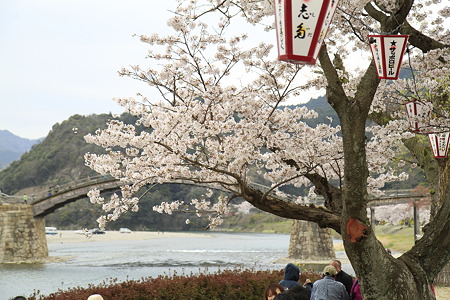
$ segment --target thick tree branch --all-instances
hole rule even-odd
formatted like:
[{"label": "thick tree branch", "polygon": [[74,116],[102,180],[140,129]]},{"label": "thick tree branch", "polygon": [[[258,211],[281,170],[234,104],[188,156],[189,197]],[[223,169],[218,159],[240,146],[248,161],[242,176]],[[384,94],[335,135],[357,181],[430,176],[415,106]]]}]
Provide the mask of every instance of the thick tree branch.
[{"label": "thick tree branch", "polygon": [[381,80],[378,78],[374,64],[374,62],[372,61],[359,83],[357,87],[357,91],[354,98],[357,99],[361,103],[361,107],[366,108],[364,113],[368,114],[370,107]]},{"label": "thick tree branch", "polygon": [[[401,9],[395,14],[390,17],[374,7],[372,3],[368,3],[365,7],[365,9],[369,15],[380,23],[382,28],[386,28],[386,33],[391,31],[397,28],[399,33],[409,35],[409,42],[414,46],[420,49],[425,53],[429,52],[430,50],[444,48],[449,47],[450,45],[447,45],[428,36],[427,36],[413,27],[406,19],[407,14],[411,8],[413,1],[405,1],[405,2]],[[398,28],[399,24],[401,26]]]},{"label": "thick tree branch", "polygon": [[[316,193],[324,197],[324,203],[325,207],[337,213],[341,213],[342,209],[342,191],[338,188],[329,183],[326,178],[316,173],[312,174],[313,173],[308,173],[303,175],[310,180],[312,184],[316,187]],[[300,169],[296,161],[292,159],[288,160],[284,160],[284,163],[299,170]],[[275,152],[279,150],[279,149],[272,148],[271,150]]]},{"label": "thick tree branch", "polygon": [[380,23],[382,32],[385,34],[394,34],[398,32],[405,21],[412,7],[414,0],[405,0],[397,11],[393,12],[389,12],[387,11],[383,12],[375,8],[372,3],[368,3],[365,7],[365,9],[369,15]]},{"label": "thick tree branch", "polygon": [[426,53],[432,50],[437,49],[448,48],[450,46],[435,40],[432,38],[420,32],[413,27],[406,21],[405,21],[400,31],[400,33],[404,34],[409,35],[408,41],[414,46],[422,50],[422,52]]},{"label": "thick tree branch", "polygon": [[408,15],[414,3],[414,0],[404,0],[402,3],[401,7],[391,16],[388,19],[391,24],[388,25],[393,28],[393,27],[398,28],[398,26],[400,26],[405,22]]},{"label": "thick tree branch", "polygon": [[367,13],[374,19],[381,23],[384,23],[387,17],[383,12],[377,9],[373,6],[372,2],[368,2],[370,3],[367,3],[365,7],[364,7]]},{"label": "thick tree branch", "polygon": [[305,177],[313,183],[316,188],[316,193],[324,197],[325,207],[337,213],[341,213],[342,209],[342,190],[330,184],[327,179],[317,174],[306,174]]},{"label": "thick tree branch", "polygon": [[[450,252],[447,250],[450,249],[450,199],[448,192],[449,188],[448,183],[446,187],[447,190],[446,197],[444,202],[437,214],[429,224],[428,224],[423,236],[404,256],[417,262],[421,265],[430,280],[433,280],[444,266],[447,265],[450,259]],[[439,244],[435,242],[439,240]]]},{"label": "thick tree branch", "polygon": [[301,205],[276,198],[269,195],[265,197],[261,191],[248,186],[241,186],[242,194],[241,196],[247,201],[257,208],[284,218],[303,220],[317,223],[321,228],[331,228],[340,233],[340,215],[321,207],[317,207],[313,205],[307,206]]},{"label": "thick tree branch", "polygon": [[[327,100],[334,109],[339,113],[339,111],[343,106],[339,104],[343,99],[348,100],[348,99],[342,86],[342,83],[336,70],[328,54],[327,48],[325,42],[320,49],[319,54],[319,60],[325,76],[327,80],[327,89],[326,87]],[[336,99],[340,99],[340,102],[335,101]]]}]

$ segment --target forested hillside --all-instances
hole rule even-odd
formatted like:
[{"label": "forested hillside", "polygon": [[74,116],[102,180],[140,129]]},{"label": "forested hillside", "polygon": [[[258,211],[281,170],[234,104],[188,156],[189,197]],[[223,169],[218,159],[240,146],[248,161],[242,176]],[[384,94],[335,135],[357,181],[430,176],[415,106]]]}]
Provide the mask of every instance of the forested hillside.
[{"label": "forested hillside", "polygon": [[93,132],[98,128],[104,128],[107,120],[113,117],[106,115],[86,116],[75,115],[60,124],[55,124],[46,138],[40,143],[33,146],[31,150],[23,155],[19,161],[15,161],[5,169],[0,172],[0,189],[7,194],[14,194],[25,188],[46,185],[52,185],[61,184],[95,174],[89,168],[85,167],[83,157],[84,153],[91,151],[102,151],[93,145],[89,145],[84,142],[83,135],[89,132]]}]

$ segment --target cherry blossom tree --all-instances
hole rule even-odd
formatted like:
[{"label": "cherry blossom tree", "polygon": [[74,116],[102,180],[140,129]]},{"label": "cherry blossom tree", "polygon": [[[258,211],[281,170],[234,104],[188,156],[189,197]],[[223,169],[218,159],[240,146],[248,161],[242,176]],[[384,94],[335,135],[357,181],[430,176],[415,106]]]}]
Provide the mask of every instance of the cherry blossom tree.
[{"label": "cherry blossom tree", "polygon": [[[413,204],[407,203],[403,203],[401,204],[390,205],[375,207],[375,218],[377,221],[381,221],[389,223],[395,225],[399,225],[401,222],[413,220]],[[430,208],[427,204],[419,207],[420,212],[419,215],[419,220],[420,224],[425,224],[429,222],[430,212]]]},{"label": "cherry blossom tree", "polygon": [[[115,120],[109,121],[108,128],[87,136],[86,140],[106,148],[107,154],[86,154],[86,164],[101,174],[108,174],[124,182],[121,193],[106,200],[95,190],[90,193],[91,201],[102,203],[107,214],[98,220],[100,224],[116,219],[126,211],[137,211],[139,199],[133,196],[140,189],[169,182],[198,184],[229,192],[216,202],[210,200],[212,191],[191,202],[162,203],[156,210],[169,213],[175,210],[191,210],[201,217],[208,216],[212,226],[218,225],[233,199],[239,197],[264,211],[286,218],[310,221],[335,230],[342,235],[346,252],[361,283],[364,299],[433,299],[429,284],[450,260],[450,238],[449,159],[434,159],[425,136],[411,133],[402,104],[411,99],[425,100],[433,105],[433,113],[428,125],[431,130],[449,130],[449,83],[450,35],[445,26],[450,10],[438,1],[388,0],[341,0],[328,35],[320,49],[318,66],[303,66],[277,61],[273,46],[275,35],[273,31],[273,0],[240,1],[242,0],[180,1],[167,25],[173,29],[173,36],[163,36],[156,34],[139,36],[140,40],[149,45],[148,59],[153,62],[149,67],[133,66],[121,70],[119,74],[143,81],[159,92],[159,96],[149,98],[139,94],[135,97],[117,99],[126,111],[140,118],[136,124],[125,124]],[[370,195],[380,195],[386,182],[405,179],[408,174],[398,174],[390,167],[401,150],[404,144],[415,159],[411,162],[422,168],[433,191],[431,219],[423,236],[409,251],[397,259],[387,254],[382,244],[377,240],[366,213]],[[394,81],[380,81],[369,55],[367,35],[371,33],[410,34],[405,66],[413,71],[411,77]],[[325,89],[327,99],[338,115],[341,126],[332,127],[331,122],[311,127],[304,122],[318,114],[303,107],[287,108],[282,105],[307,92],[310,88]],[[324,205],[316,205],[311,198],[293,197],[282,191],[284,186],[311,187],[311,193],[323,196]],[[255,42],[255,34],[272,31],[273,38]],[[251,179],[258,173],[264,180],[264,187]],[[376,122],[375,126],[365,127],[368,119]]]}]

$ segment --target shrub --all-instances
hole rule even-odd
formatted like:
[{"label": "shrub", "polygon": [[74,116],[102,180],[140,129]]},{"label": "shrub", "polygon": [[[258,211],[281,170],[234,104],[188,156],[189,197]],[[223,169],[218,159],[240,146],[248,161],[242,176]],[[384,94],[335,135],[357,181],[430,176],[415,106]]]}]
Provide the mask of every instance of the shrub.
[{"label": "shrub", "polygon": [[[101,294],[105,300],[161,300],[194,299],[202,300],[225,299],[263,299],[265,288],[271,283],[280,281],[284,275],[282,270],[268,271],[257,271],[246,269],[235,269],[233,270],[225,270],[212,273],[207,273],[184,275],[160,276],[156,278],[143,278],[139,280],[129,280],[122,282],[115,280],[103,283],[97,286],[92,285],[86,288],[71,288],[66,291],[60,290],[47,296],[35,294],[30,297],[29,300],[80,300],[86,299],[93,294]],[[314,281],[318,275],[312,272],[309,277]],[[302,273],[302,277],[306,275]]]}]

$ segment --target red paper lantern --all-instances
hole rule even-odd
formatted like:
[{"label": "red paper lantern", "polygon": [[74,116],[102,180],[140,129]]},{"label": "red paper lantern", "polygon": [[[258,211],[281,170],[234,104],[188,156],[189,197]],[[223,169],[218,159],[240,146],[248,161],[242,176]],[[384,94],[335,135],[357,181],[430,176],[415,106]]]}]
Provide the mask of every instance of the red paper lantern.
[{"label": "red paper lantern", "polygon": [[333,16],[338,4],[339,0],[275,0],[275,11],[277,35],[278,47],[278,60],[304,64],[315,64],[321,46],[327,32]]},{"label": "red paper lantern", "polygon": [[422,132],[426,125],[426,121],[430,116],[432,108],[432,105],[429,105],[425,102],[414,100],[404,104],[406,109],[407,115],[410,125],[411,131],[416,132]]},{"label": "red paper lantern", "polygon": [[390,79],[394,80],[398,79],[399,71],[406,45],[409,35],[369,35],[369,42],[378,76],[381,79]]},{"label": "red paper lantern", "polygon": [[440,133],[429,133],[428,136],[433,153],[434,157],[437,158],[446,158],[448,153],[449,147],[450,136],[450,132],[442,132]]}]

